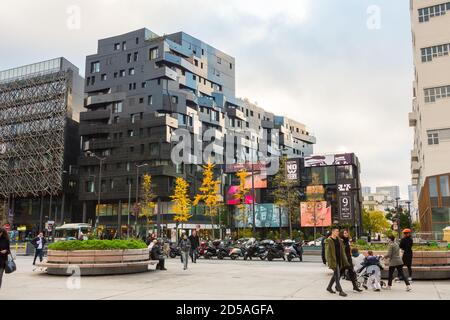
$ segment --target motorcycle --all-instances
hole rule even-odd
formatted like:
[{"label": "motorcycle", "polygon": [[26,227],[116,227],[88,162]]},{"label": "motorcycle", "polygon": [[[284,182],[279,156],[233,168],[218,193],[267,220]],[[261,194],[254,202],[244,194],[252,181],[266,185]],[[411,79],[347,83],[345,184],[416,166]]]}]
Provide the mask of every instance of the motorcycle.
[{"label": "motorcycle", "polygon": [[242,247],[233,247],[235,248],[231,248],[229,252],[229,255],[232,260],[235,260],[239,258],[240,257],[245,257],[245,249]]},{"label": "motorcycle", "polygon": [[210,259],[213,257],[217,257],[218,255],[218,250],[220,245],[220,241],[218,240],[216,240],[207,246],[206,251],[204,254],[205,259]]},{"label": "motorcycle", "polygon": [[201,257],[204,256],[207,250],[208,246],[206,242],[204,241],[203,240],[200,244],[200,245],[197,249],[197,255],[198,253],[197,257]]},{"label": "motorcycle", "polygon": [[272,244],[274,245],[270,246],[267,255],[267,259],[268,261],[272,261],[274,259],[278,259],[283,258],[281,259],[286,260],[283,246],[280,244]]},{"label": "motorcycle", "polygon": [[174,243],[172,243],[171,245],[170,243],[169,256],[172,258],[176,258],[177,256],[181,256],[181,251],[179,247]]},{"label": "motorcycle", "polygon": [[222,243],[221,243],[218,248],[217,251],[217,258],[221,260],[222,260],[226,257],[230,257],[230,253],[231,249],[226,245]]},{"label": "motorcycle", "polygon": [[302,262],[303,250],[301,242],[297,243],[291,240],[285,240],[284,242],[283,240],[284,252],[287,260],[290,262],[294,259],[299,258],[300,262],[301,260]]},{"label": "motorcycle", "polygon": [[258,257],[262,260],[265,260],[267,256],[267,250],[265,246],[257,243],[253,243],[246,247],[246,249],[244,253],[244,260],[247,260],[248,258],[252,261],[252,257]]}]

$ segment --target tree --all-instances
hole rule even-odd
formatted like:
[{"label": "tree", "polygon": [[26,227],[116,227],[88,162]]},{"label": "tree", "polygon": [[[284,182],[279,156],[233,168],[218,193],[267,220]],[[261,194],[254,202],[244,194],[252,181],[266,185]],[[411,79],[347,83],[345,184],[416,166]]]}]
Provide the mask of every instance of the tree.
[{"label": "tree", "polygon": [[213,227],[214,223],[213,224],[214,218],[218,213],[219,197],[219,190],[220,180],[214,180],[214,169],[215,165],[208,160],[208,162],[203,168],[203,180],[201,185],[199,189],[199,194],[196,195],[193,202],[193,205],[196,206],[201,202],[203,202],[208,210],[205,210],[205,215],[211,217],[212,235],[215,239],[215,231]]},{"label": "tree", "polygon": [[142,205],[139,206],[139,217],[145,217],[146,221],[146,230],[148,234],[148,228],[151,222],[151,219],[154,214],[155,203],[154,200],[156,196],[153,192],[152,185],[152,178],[150,174],[144,174],[143,177],[141,192],[141,201]]},{"label": "tree", "polygon": [[389,229],[390,225],[387,218],[386,218],[384,213],[381,211],[366,211],[364,208],[362,215],[362,219],[363,229],[368,231],[372,233],[385,233]]},{"label": "tree", "polygon": [[[188,191],[189,185],[182,177],[178,177],[176,180],[174,194],[170,197],[175,204],[173,209],[175,213],[174,219],[177,223],[177,228],[178,226],[178,222],[182,224],[190,219],[193,216],[190,214],[191,204],[191,199],[189,198]],[[178,232],[178,227],[176,231]]]},{"label": "tree", "polygon": [[247,228],[248,218],[246,210],[246,197],[249,192],[249,188],[246,188],[246,178],[251,174],[244,169],[239,170],[236,174],[238,178],[240,183],[239,188],[233,196],[240,203],[237,205],[238,213],[234,216],[238,223],[238,238],[239,236],[239,222],[242,221],[244,228]]},{"label": "tree", "polygon": [[287,157],[283,155],[280,159],[279,169],[273,180],[274,188],[273,195],[275,204],[281,207],[286,209],[288,213],[289,229],[289,236],[292,240],[293,233],[292,228],[292,224],[295,218],[297,220],[299,219],[300,195],[296,189],[295,182],[291,181],[286,178],[286,163]]},{"label": "tree", "polygon": [[400,230],[411,227],[410,226],[410,216],[408,212],[409,211],[404,211],[402,207],[398,207],[398,211],[394,208],[389,208],[385,210],[386,212],[386,218],[391,221],[393,222],[399,220],[400,220],[400,224],[399,226]]}]

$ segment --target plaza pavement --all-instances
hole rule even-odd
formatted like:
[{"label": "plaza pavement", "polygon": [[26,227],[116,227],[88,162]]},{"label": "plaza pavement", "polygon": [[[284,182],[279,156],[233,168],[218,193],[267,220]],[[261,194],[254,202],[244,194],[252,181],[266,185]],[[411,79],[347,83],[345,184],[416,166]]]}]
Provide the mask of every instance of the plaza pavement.
[{"label": "plaza pavement", "polygon": [[417,281],[413,283],[413,292],[406,292],[404,283],[394,283],[392,291],[353,293],[351,283],[347,281],[342,282],[348,297],[342,298],[324,291],[331,275],[328,269],[319,261],[320,257],[314,256],[305,256],[305,262],[264,261],[256,260],[251,261],[211,260],[199,259],[196,264],[189,263],[189,269],[184,272],[179,259],[166,259],[168,271],[150,271],[146,273],[112,276],[82,277],[79,289],[69,289],[77,282],[72,278],[55,276],[51,276],[37,270],[33,271],[31,257],[17,257],[18,272],[3,277],[3,286],[0,290],[0,300],[15,299],[49,299],[66,300],[129,299],[134,300],[147,299],[205,300],[215,299],[238,300],[295,299],[344,299],[367,300],[387,299],[391,300],[418,299],[450,299],[450,281]]}]

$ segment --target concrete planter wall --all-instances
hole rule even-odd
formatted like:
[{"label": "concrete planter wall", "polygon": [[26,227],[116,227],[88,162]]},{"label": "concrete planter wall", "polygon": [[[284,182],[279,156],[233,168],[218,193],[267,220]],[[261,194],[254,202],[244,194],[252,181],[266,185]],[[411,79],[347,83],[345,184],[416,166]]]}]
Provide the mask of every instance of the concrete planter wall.
[{"label": "concrete planter wall", "polygon": [[[413,279],[424,280],[450,279],[450,251],[413,251]],[[387,253],[387,251],[373,251],[374,255],[378,255],[385,256]],[[388,275],[387,268],[382,271],[382,277],[386,279]],[[390,261],[386,260],[386,267],[388,267]],[[367,250],[362,252],[367,253]],[[404,268],[404,272],[407,270]]]},{"label": "concrete planter wall", "polygon": [[156,265],[157,261],[153,261],[149,260],[149,254],[148,249],[128,249],[124,250],[86,250],[70,251],[48,250],[48,260],[40,265],[47,268],[47,273],[53,275],[72,275],[74,272],[80,275],[103,275],[120,274],[144,272],[148,271],[148,265]]}]

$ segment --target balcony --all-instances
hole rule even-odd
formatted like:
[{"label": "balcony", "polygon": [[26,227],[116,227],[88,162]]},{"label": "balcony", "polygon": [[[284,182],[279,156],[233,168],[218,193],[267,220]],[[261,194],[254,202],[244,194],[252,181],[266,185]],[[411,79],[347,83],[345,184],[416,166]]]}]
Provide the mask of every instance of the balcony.
[{"label": "balcony", "polygon": [[415,150],[411,150],[411,162],[417,162],[419,161],[419,157],[417,149],[413,149]]},{"label": "balcony", "polygon": [[237,118],[243,121],[245,121],[247,120],[243,112],[240,110],[236,108],[227,108],[227,114],[230,118],[231,117]]},{"label": "balcony", "polygon": [[177,72],[167,67],[161,67],[153,71],[153,76],[148,80],[161,79],[166,79],[170,80],[177,81],[177,76],[178,78]]},{"label": "balcony", "polygon": [[101,120],[109,119],[111,113],[110,110],[97,110],[95,111],[81,112],[80,115],[80,121],[84,121]]},{"label": "balcony", "polygon": [[410,112],[408,116],[409,116],[409,126],[411,127],[415,127],[417,124],[417,114],[414,112]]},{"label": "balcony", "polygon": [[114,102],[118,101],[122,101],[126,99],[126,93],[122,92],[117,93],[105,94],[100,95],[90,96],[85,99],[85,106],[88,107],[92,105],[103,104],[111,103]]},{"label": "balcony", "polygon": [[420,172],[420,166],[418,162],[412,162],[411,165],[411,173],[414,174],[419,174]]}]

